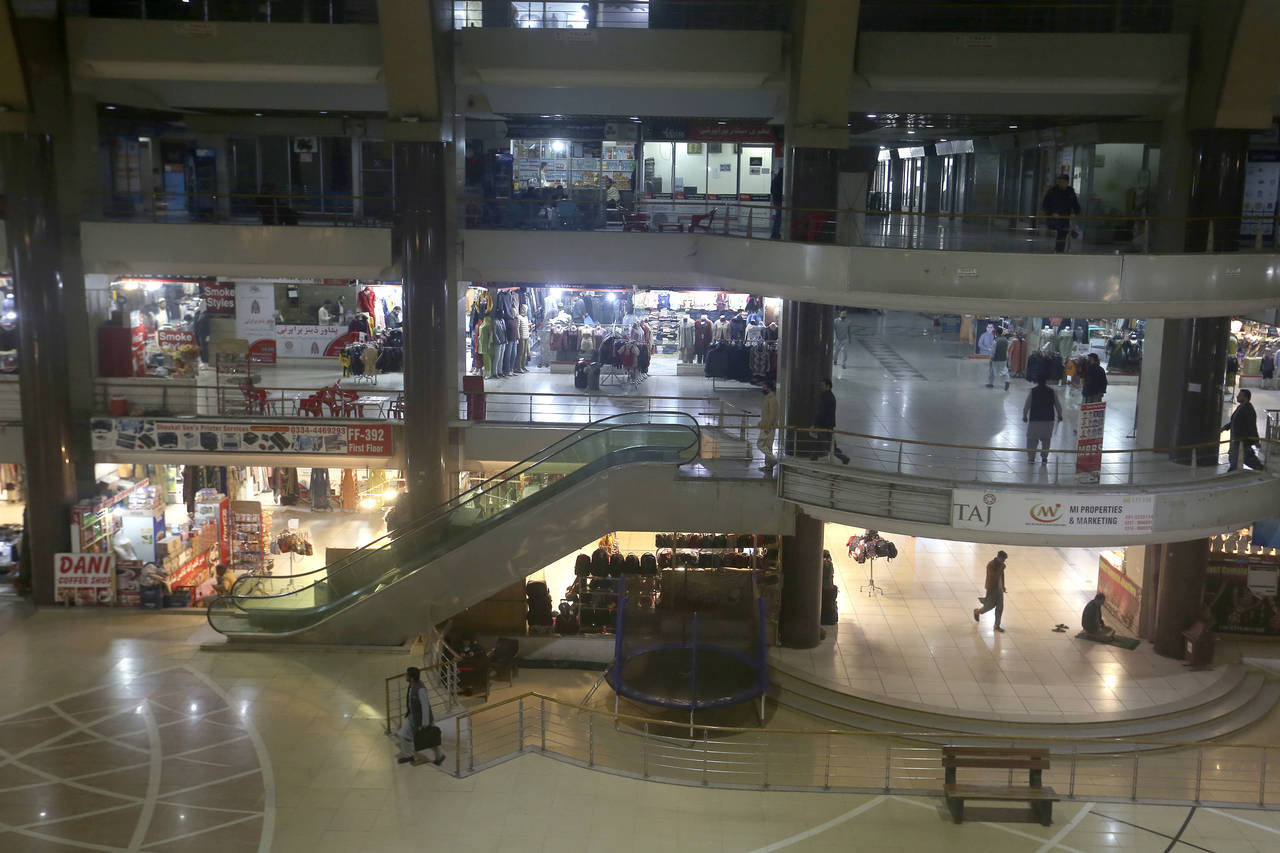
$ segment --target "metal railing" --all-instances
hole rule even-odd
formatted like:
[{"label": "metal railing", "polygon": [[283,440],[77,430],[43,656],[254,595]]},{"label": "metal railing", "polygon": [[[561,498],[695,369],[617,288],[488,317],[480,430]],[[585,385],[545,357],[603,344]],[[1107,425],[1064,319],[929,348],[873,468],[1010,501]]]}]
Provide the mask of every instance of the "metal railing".
[{"label": "metal railing", "polygon": [[647,0],[575,0],[571,3],[554,0],[517,0],[511,3],[483,4],[474,0],[444,0],[453,4],[453,29],[495,28],[578,30],[626,28],[740,30],[786,30],[790,23],[790,0],[664,0],[655,7]]},{"label": "metal railing", "polygon": [[[461,706],[458,698],[459,676],[456,660],[448,660],[435,664],[424,664],[420,667],[422,684],[427,688],[432,710],[438,725],[441,719],[455,713]],[[389,735],[399,729],[399,723],[408,713],[405,703],[407,686],[406,675],[402,673],[385,678],[385,730]]]},{"label": "metal railing", "polygon": [[[574,190],[569,198],[559,199],[537,190],[543,197],[483,199],[466,195],[458,197],[460,226],[471,229],[685,233],[855,246],[925,250],[1057,252],[1057,237],[1044,214],[920,212],[857,208],[774,207],[766,200],[746,200],[734,195],[694,199],[656,199],[640,197],[609,208],[595,190]],[[1069,254],[1166,253],[1178,254],[1223,251],[1274,251],[1280,231],[1280,214],[1262,216],[1168,217],[1135,214],[1095,215],[1072,216],[1062,250]]]},{"label": "metal railing", "polygon": [[[1280,809],[1280,748],[1268,745],[1191,743],[1150,739],[1026,738],[983,738],[936,731],[867,732],[695,726],[690,737],[688,724],[588,709],[534,691],[458,715],[446,731],[454,740],[451,768],[455,776],[467,776],[529,752],[629,777],[696,786],[763,790],[828,791],[938,796],[944,783],[940,749],[921,740],[981,740],[992,745],[1049,747],[1052,751],[1051,768],[1043,773],[1043,783],[1070,800],[1221,805],[1239,808]],[[1008,785],[1007,771],[971,771],[965,782]]]},{"label": "metal railing", "polygon": [[[837,463],[836,447],[850,459],[845,469],[939,480],[1023,484],[1106,487],[1171,485],[1227,476],[1225,465],[1230,442],[1225,440],[1163,448],[1087,449],[1053,447],[1047,451],[1050,461],[1043,466],[1039,464],[1040,449],[1031,454],[1024,446],[999,447],[940,443],[817,428],[782,427],[779,432],[781,457]],[[1088,483],[1077,477],[1077,460],[1089,456],[1097,456],[1097,479]],[[1266,473],[1275,477],[1274,466],[1265,465],[1273,439],[1259,439]],[[1065,421],[1057,425],[1058,434],[1066,433]]]},{"label": "metal railing", "polygon": [[198,223],[256,225],[302,226],[390,227],[394,219],[395,199],[388,195],[355,195],[340,193],[276,192],[157,192],[106,192],[85,195],[83,215],[87,219],[182,224]]},{"label": "metal railing", "polygon": [[603,417],[628,412],[682,411],[692,415],[704,426],[720,426],[733,421],[729,404],[715,397],[689,396],[619,396],[597,393],[563,394],[554,393],[486,391],[476,396],[483,397],[486,411],[483,419],[473,417],[468,393],[460,393],[459,418],[510,423],[588,423]]},{"label": "metal railing", "polygon": [[156,378],[145,385],[134,379],[127,384],[101,379],[95,381],[93,401],[95,415],[109,416],[115,409],[131,415],[170,417],[199,415],[240,418],[297,418],[379,420],[401,420],[404,416],[403,389],[391,387],[381,388],[375,384],[336,387],[333,383],[320,387],[295,387],[256,385],[244,386],[198,386],[184,385],[167,378]]},{"label": "metal railing", "polygon": [[859,30],[904,32],[1047,33],[1165,33],[1188,27],[1199,7],[1187,0],[1159,0],[1137,3],[1132,0],[1099,0],[1072,3],[1012,0],[997,2],[978,0],[927,0],[904,3],[899,0],[862,0],[859,10]]},{"label": "metal railing", "polygon": [[68,6],[70,15],[95,17],[212,22],[309,23],[377,23],[377,0],[73,0]]}]

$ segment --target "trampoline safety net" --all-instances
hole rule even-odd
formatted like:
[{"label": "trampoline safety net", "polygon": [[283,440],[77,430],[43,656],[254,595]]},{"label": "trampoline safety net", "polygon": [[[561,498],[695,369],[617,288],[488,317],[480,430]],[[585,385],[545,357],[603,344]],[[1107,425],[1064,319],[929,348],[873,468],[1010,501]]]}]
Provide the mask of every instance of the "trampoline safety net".
[{"label": "trampoline safety net", "polygon": [[756,698],[767,689],[767,669],[765,661],[763,603],[756,594],[753,573],[744,571],[696,572],[668,570],[661,573],[655,592],[653,578],[625,577],[618,579],[619,600],[614,659],[606,678],[618,694],[639,702],[688,711],[732,705]]}]

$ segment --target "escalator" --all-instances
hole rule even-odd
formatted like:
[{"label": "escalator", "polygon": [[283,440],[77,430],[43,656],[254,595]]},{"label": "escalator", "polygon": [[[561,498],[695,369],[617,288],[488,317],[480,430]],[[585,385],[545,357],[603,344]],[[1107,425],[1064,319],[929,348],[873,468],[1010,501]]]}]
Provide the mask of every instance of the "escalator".
[{"label": "escalator", "polygon": [[[229,595],[213,600],[206,613],[210,626],[234,640],[380,645],[396,645],[482,600],[612,529],[607,505],[610,497],[628,493],[628,481],[657,466],[673,468],[698,458],[701,436],[695,418],[683,413],[626,413],[594,422],[444,504],[424,518],[394,530],[323,569],[296,576],[253,576],[238,579]],[[531,474],[561,474],[561,478],[516,500],[499,500],[503,487]]]}]

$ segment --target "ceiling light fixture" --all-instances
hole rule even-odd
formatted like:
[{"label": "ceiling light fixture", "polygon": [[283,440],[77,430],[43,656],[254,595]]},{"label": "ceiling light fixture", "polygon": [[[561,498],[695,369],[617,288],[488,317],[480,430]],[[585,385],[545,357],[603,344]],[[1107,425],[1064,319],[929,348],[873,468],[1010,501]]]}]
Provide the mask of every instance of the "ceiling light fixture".
[{"label": "ceiling light fixture", "polygon": [[878,117],[878,114],[868,113],[870,114],[866,114],[866,117],[870,119],[874,119]]},{"label": "ceiling light fixture", "polygon": [[117,109],[117,107],[113,105],[106,105],[105,108],[107,110],[113,110]]},{"label": "ceiling light fixture", "polygon": [[1018,129],[1019,125],[1014,124],[1010,124],[1012,125],[1008,125],[1009,129]]},{"label": "ceiling light fixture", "polygon": [[917,132],[914,130],[906,130],[907,134],[913,135]]}]

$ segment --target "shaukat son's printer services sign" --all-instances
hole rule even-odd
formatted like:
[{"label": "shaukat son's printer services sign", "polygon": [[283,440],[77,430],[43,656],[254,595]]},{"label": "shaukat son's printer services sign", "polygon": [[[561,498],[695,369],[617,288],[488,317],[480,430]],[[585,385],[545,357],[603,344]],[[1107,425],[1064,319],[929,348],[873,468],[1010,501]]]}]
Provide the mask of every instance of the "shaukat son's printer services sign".
[{"label": "shaukat son's printer services sign", "polygon": [[959,529],[1014,533],[1053,533],[1071,535],[1143,534],[1152,532],[1154,495],[1133,496],[1081,493],[1046,493],[968,489],[953,489],[952,526]]}]

